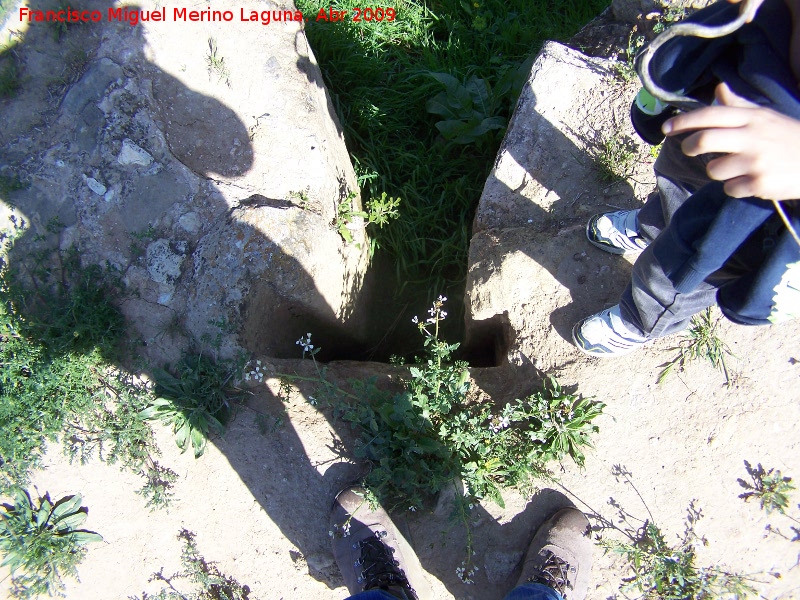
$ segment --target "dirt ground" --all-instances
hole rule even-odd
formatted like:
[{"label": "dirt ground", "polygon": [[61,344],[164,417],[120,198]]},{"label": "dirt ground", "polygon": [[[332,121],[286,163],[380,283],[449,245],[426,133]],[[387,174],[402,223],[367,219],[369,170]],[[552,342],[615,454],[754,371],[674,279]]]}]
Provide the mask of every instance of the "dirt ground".
[{"label": "dirt ground", "polygon": [[[598,537],[619,537],[610,527],[621,526],[619,511],[628,512],[635,527],[651,515],[672,542],[682,531],[686,510],[693,500],[704,515],[695,528],[709,543],[698,549],[698,565],[726,567],[750,576],[765,599],[800,598],[800,546],[765,529],[769,524],[789,534],[790,521],[777,513],[767,517],[756,504],[741,501],[738,478],[748,479],[743,460],[795,476],[800,460],[795,426],[798,419],[796,345],[765,353],[754,350],[770,346],[771,330],[723,326],[722,334],[740,359],[733,364],[735,379],[730,389],[723,389],[724,377],[705,363],[693,364],[676,376],[670,395],[654,382],[657,373],[641,368],[644,363],[670,355],[666,341],[636,357],[624,358],[610,365],[575,357],[585,368],[577,390],[604,400],[608,406],[583,470],[568,462],[553,466],[557,481],[541,482],[539,491],[527,498],[513,492],[505,494],[506,509],[486,502],[473,508],[472,531],[479,571],[472,586],[461,583],[454,572],[464,558],[465,530],[450,519],[446,494],[436,507],[396,515],[419,554],[437,598],[501,599],[517,579],[516,567],[535,528],[558,507],[572,503],[590,515]],[[201,553],[252,590],[251,598],[347,598],[329,548],[327,516],[335,492],[357,479],[362,467],[350,459],[353,438],[347,428],[307,402],[313,388],[294,392],[286,402],[278,397],[277,380],[268,379],[251,388],[257,395],[237,417],[223,439],[214,440],[200,460],[179,452],[167,431],[158,432],[164,462],[179,473],[175,505],[167,511],[148,512],[134,491],[141,485],[136,477],[99,462],[83,466],[67,464],[57,447],[47,454],[47,467],[33,477],[37,490],[56,496],[80,492],[89,511],[88,527],[104,535],[104,542],[92,547],[80,570],[81,583],[68,583],[67,599],[115,599],[158,590],[147,578],[163,567],[165,574],[177,570],[180,546],[176,536],[182,527],[195,532]],[[624,598],[617,589],[628,572],[620,559],[596,548],[590,599]],[[331,371],[346,379],[370,373],[368,365],[331,365]],[[287,361],[271,368],[310,374],[309,366]],[[256,418],[259,412],[270,427],[263,433]],[[572,384],[568,369],[558,375],[563,384]]]},{"label": "dirt ground", "polygon": [[[738,478],[747,479],[745,460],[800,478],[800,384],[800,322],[776,328],[743,328],[721,321],[720,334],[736,357],[730,359],[731,383],[706,362],[692,363],[659,386],[659,366],[674,355],[675,339],[662,340],[633,355],[610,362],[585,358],[565,340],[557,347],[540,349],[557,368],[553,373],[562,384],[607,404],[583,469],[570,462],[552,465],[554,480],[537,482],[537,491],[530,495],[507,491],[505,509],[486,501],[474,507],[470,524],[478,570],[473,585],[463,584],[455,574],[464,557],[467,531],[451,519],[447,493],[432,506],[394,515],[419,555],[437,599],[499,600],[515,585],[519,563],[536,528],[558,507],[573,504],[589,515],[597,538],[620,539],[622,512],[636,528],[646,519],[654,519],[673,543],[683,531],[686,511],[692,502],[703,512],[695,530],[708,541],[697,548],[698,565],[723,568],[746,574],[763,599],[780,600],[800,599],[800,542],[791,541],[791,519],[779,514],[766,515],[755,502],[743,502]],[[158,429],[161,462],[179,474],[172,508],[149,512],[137,492],[140,478],[98,461],[85,465],[69,464],[56,444],[47,453],[44,469],[32,475],[36,489],[55,498],[80,492],[89,511],[86,527],[103,535],[104,541],[93,546],[79,568],[80,582],[67,581],[68,600],[119,600],[161,589],[149,577],[161,568],[166,575],[180,569],[180,529],[193,530],[202,555],[251,589],[251,599],[342,599],[348,596],[330,550],[328,513],[337,490],[356,481],[364,469],[353,457],[353,432],[310,402],[315,387],[306,384],[282,398],[275,373],[312,374],[310,362],[252,357],[265,362],[266,380],[247,384],[253,396],[239,412],[223,438],[214,439],[200,460],[179,452],[169,431]],[[473,370],[474,385],[499,404],[537,387],[539,374],[533,367],[507,366]],[[589,600],[635,597],[618,591],[629,571],[622,560],[596,546]],[[543,299],[537,310],[549,310],[569,319],[597,310],[597,299],[574,294],[566,307],[560,297]],[[363,363],[331,363],[330,376],[343,380],[388,372],[388,366]],[[591,252],[578,223],[566,223],[558,240],[577,251]],[[626,260],[605,257],[618,285],[631,268]],[[800,494],[796,492],[789,513],[800,519]],[[0,598],[6,597],[8,580],[0,578]],[[611,188],[604,201],[614,201]]]}]

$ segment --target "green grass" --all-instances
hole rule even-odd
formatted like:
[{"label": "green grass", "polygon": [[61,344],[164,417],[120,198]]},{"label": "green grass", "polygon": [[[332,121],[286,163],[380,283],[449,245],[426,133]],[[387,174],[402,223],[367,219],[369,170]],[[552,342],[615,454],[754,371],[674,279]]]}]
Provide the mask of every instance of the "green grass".
[{"label": "green grass", "polygon": [[[114,303],[123,291],[116,272],[95,265],[82,266],[77,250],[58,251],[48,247],[46,237],[29,241],[23,250],[14,246],[26,227],[20,219],[12,216],[15,231],[0,234],[4,250],[0,267],[0,426],[0,494],[16,486],[26,487],[30,472],[40,464],[46,442],[61,439],[69,457],[84,462],[96,455],[108,463],[115,463],[142,476],[145,482],[139,493],[147,498],[148,506],[159,507],[167,505],[171,496],[170,487],[177,475],[154,460],[159,455],[152,430],[140,414],[148,405],[150,390],[113,365],[120,359],[124,334],[124,320]],[[48,224],[49,233],[58,232],[59,224]],[[12,251],[14,260],[9,264]]]},{"label": "green grass", "polygon": [[0,49],[0,98],[12,97],[19,89],[21,85],[21,79],[19,63],[14,50],[15,44],[11,44],[4,48]]},{"label": "green grass", "polygon": [[[426,3],[392,0],[382,5],[397,9],[395,22],[352,22],[352,7],[362,4],[355,1],[300,0],[297,5],[310,19],[307,25],[308,36],[337,109],[365,199],[380,197],[382,193],[402,199],[398,219],[374,233],[378,245],[393,256],[401,280],[425,283],[429,289],[442,290],[465,279],[471,220],[505,129],[471,130],[471,140],[448,138],[441,131],[442,115],[428,112],[429,103],[447,88],[430,74],[448,74],[467,87],[471,78],[487,88],[486,106],[477,107],[479,116],[508,120],[529,67],[523,63],[538,51],[544,39],[567,39],[607,5],[602,0],[583,0],[563,3],[491,0],[471,3],[449,0]],[[349,13],[345,22],[315,22],[318,9],[330,7]],[[468,106],[458,106],[460,114],[469,114]]]}]

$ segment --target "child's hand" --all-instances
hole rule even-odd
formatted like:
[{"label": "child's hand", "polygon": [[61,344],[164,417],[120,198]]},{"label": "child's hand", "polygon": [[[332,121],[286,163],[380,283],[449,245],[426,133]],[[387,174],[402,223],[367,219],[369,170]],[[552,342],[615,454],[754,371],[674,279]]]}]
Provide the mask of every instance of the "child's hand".
[{"label": "child's hand", "polygon": [[726,153],[723,157],[712,159],[707,166],[708,176],[712,179],[725,182],[724,189],[729,196],[740,198],[753,196],[768,200],[783,200],[800,199],[800,121],[783,115],[773,110],[755,105],[737,96],[724,83],[716,87],[716,97],[720,105],[708,107],[685,113],[666,121],[662,129],[667,136],[696,131],[682,142],[682,150],[688,157],[708,153]]}]

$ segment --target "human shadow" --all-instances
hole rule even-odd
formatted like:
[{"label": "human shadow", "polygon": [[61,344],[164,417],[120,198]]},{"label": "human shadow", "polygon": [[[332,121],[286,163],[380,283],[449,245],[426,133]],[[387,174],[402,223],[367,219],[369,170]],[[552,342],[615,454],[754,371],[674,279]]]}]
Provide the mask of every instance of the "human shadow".
[{"label": "human shadow", "polygon": [[[68,26],[56,36],[48,24],[34,23],[18,35],[13,58],[21,76],[17,94],[0,101],[3,120],[0,166],[4,175],[21,183],[2,191],[2,199],[27,227],[4,260],[24,278],[35,276],[45,254],[32,254],[45,247],[51,256],[71,248],[78,250],[83,266],[102,265],[127,285],[119,306],[127,319],[132,350],[125,365],[152,378],[156,367],[178,360],[185,351],[223,358],[234,353],[239,342],[246,351],[266,357],[300,352],[293,342],[310,330],[322,338],[317,343],[347,342],[360,281],[352,281],[351,307],[336,315],[299,258],[283,251],[279,241],[245,219],[255,214],[279,216],[291,213],[299,226],[324,219],[299,205],[297,197],[269,198],[246,190],[237,197],[231,195],[229,181],[253,170],[256,159],[250,128],[232,108],[209,94],[198,92],[148,59],[142,27],[109,21]],[[307,564],[311,573],[335,586],[335,576],[319,573],[331,565],[327,524],[328,507],[338,489],[355,480],[361,468],[343,460],[323,469],[311,462],[294,427],[287,423],[276,437],[262,437],[245,410],[225,438],[213,440],[248,486],[254,497]],[[237,335],[237,328],[262,309],[271,310],[259,320],[261,336],[280,331],[276,345],[258,346],[258,336]],[[288,290],[305,289],[307,304],[271,304],[278,281]],[[281,411],[282,399],[263,390],[263,399],[254,395],[257,412]],[[49,79],[63,71],[68,52],[80,51],[83,60],[56,82]],[[30,11],[57,9],[57,0],[28,2]],[[81,8],[106,12],[109,3],[88,0]],[[327,416],[308,405],[309,415],[325,426]]]}]

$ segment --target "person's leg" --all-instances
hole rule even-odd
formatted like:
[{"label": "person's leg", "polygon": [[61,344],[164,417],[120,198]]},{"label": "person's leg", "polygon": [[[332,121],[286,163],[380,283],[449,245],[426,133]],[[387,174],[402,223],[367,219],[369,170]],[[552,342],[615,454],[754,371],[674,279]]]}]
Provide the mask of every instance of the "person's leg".
[{"label": "person's leg", "polygon": [[347,598],[346,600],[397,600],[397,596],[393,595],[386,591],[378,589],[358,593]]},{"label": "person's leg", "polygon": [[705,172],[707,157],[687,157],[681,152],[680,139],[670,137],[664,143],[654,166],[656,181],[656,188],[638,214],[638,234],[649,243],[654,241],[671,220],[673,214],[693,193],[711,181]]},{"label": "person's leg", "polygon": [[587,239],[596,247],[613,254],[630,254],[639,253],[655,240],[670,221],[673,214],[692,193],[710,181],[705,172],[705,160],[701,157],[690,158],[683,155],[680,148],[680,142],[674,138],[670,138],[665,141],[654,167],[656,178],[656,189],[650,195],[642,208],[603,213],[592,216],[587,223],[586,230]]},{"label": "person's leg", "polygon": [[527,583],[515,587],[503,600],[564,600],[564,597],[552,588],[543,584],[535,583]]},{"label": "person's leg", "polygon": [[[586,354],[599,357],[619,357],[640,348],[647,340],[676,333],[685,329],[693,315],[714,304],[718,285],[716,281],[704,282],[690,293],[677,293],[659,256],[669,256],[669,252],[662,249],[671,242],[660,234],[668,227],[674,214],[692,194],[710,181],[705,171],[707,157],[690,159],[682,154],[679,141],[671,138],[666,141],[656,162],[657,194],[652,194],[647,203],[637,212],[637,233],[648,245],[634,263],[630,282],[621,297],[618,305],[599,312],[577,323],[573,329],[573,339],[577,347]],[[718,279],[725,281],[727,274],[720,273]]]}]

